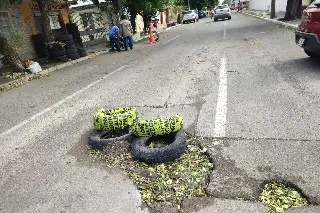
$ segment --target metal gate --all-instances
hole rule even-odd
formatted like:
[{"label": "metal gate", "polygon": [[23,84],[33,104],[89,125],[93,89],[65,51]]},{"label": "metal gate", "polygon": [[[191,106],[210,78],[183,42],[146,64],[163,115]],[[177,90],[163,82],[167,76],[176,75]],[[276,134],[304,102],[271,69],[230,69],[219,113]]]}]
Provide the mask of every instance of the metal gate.
[{"label": "metal gate", "polygon": [[87,13],[81,13],[75,12],[73,13],[72,14],[72,22],[77,24],[80,34],[81,37],[83,41],[84,46],[90,46],[105,42],[105,41],[107,34],[105,29],[103,25],[102,18],[100,13],[91,12]]}]

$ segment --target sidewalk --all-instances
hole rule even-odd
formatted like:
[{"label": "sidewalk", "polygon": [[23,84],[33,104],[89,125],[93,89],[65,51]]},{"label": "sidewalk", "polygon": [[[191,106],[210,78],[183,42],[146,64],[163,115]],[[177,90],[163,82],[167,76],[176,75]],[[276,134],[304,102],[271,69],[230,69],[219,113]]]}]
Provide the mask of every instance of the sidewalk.
[{"label": "sidewalk", "polygon": [[[38,74],[29,74],[23,75],[19,78],[14,79],[8,78],[0,78],[0,92],[7,91],[21,86],[27,83],[32,80],[37,79],[44,77],[48,77],[51,72],[64,68],[89,59],[100,55],[109,53],[109,48],[106,41],[102,43],[92,46],[86,48],[86,52],[88,53],[88,56],[79,59],[66,62],[59,63],[51,62],[43,64],[40,63],[42,67],[43,71]],[[148,38],[148,34],[140,33],[142,34],[134,34],[134,41],[137,42]],[[157,33],[161,33],[167,30],[180,26],[180,24],[172,27],[162,27],[157,29]],[[12,70],[9,68],[2,68],[0,71],[0,77],[2,73],[6,73]]]},{"label": "sidewalk", "polygon": [[280,21],[278,20],[282,18],[285,16],[285,12],[280,12],[276,13],[276,18],[272,19],[270,19],[270,12],[263,11],[247,10],[242,10],[241,13],[254,17],[258,18],[281,25],[287,27],[295,29],[297,29],[301,21],[301,19],[298,19],[286,22],[284,21]]}]

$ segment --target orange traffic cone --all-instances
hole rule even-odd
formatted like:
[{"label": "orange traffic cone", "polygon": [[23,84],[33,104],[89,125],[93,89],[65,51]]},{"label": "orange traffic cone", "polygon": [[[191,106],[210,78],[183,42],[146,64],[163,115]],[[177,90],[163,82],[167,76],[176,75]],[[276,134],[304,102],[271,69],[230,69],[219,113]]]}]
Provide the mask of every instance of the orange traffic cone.
[{"label": "orange traffic cone", "polygon": [[151,26],[149,29],[149,36],[150,44],[157,43],[154,37]]}]

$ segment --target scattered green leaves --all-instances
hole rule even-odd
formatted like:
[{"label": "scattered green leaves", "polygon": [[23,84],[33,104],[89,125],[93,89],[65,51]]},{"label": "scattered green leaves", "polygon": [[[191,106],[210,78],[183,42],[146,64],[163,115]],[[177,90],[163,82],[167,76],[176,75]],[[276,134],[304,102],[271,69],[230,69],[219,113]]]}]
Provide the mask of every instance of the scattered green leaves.
[{"label": "scattered green leaves", "polygon": [[5,73],[0,73],[0,78],[3,79],[17,79],[25,76],[29,73],[25,72],[16,72],[18,73],[10,72],[3,72]]},{"label": "scattered green leaves", "polygon": [[[130,146],[127,142],[126,145],[112,145],[112,147],[107,147],[103,152],[99,152],[89,149],[89,154],[106,162],[108,166],[121,168],[126,170],[130,178],[137,186],[141,194],[142,198],[151,208],[157,204],[166,203],[176,207],[180,211],[182,200],[187,197],[199,197],[206,196],[205,189],[207,185],[207,179],[211,169],[213,168],[213,164],[209,160],[202,150],[198,147],[191,144],[192,139],[189,137],[188,144],[188,148],[185,154],[180,158],[174,161],[161,164],[148,164],[141,162],[133,161],[130,151]],[[155,148],[160,144],[164,145],[162,141],[148,145]],[[115,149],[118,149],[122,151],[116,151]]]},{"label": "scattered green leaves", "polygon": [[303,197],[299,192],[292,188],[288,187],[281,183],[275,182],[271,183],[268,183],[265,185],[263,190],[259,198],[260,201],[266,205],[267,205],[269,213],[282,213],[286,210],[290,208],[296,207],[300,207],[304,206],[308,204],[306,198]]},{"label": "scattered green leaves", "polygon": [[[26,74],[23,76],[17,77],[16,80],[3,85],[0,85],[0,92],[2,92],[10,90],[14,88],[17,88],[23,85],[24,85],[30,81],[37,79],[39,79],[43,77],[48,77],[51,75],[48,73],[44,74],[42,73],[40,74]],[[13,79],[15,79],[14,77]]]}]

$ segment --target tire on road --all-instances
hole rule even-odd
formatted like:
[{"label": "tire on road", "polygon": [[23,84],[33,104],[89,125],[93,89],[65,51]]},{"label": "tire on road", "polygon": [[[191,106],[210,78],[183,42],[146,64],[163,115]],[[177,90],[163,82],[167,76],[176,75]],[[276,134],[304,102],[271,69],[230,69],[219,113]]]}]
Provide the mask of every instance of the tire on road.
[{"label": "tire on road", "polygon": [[311,58],[319,58],[320,56],[317,54],[313,52],[306,50],[304,50],[307,55]]},{"label": "tire on road", "polygon": [[167,118],[159,118],[151,120],[141,120],[137,122],[132,126],[132,130],[135,135],[141,137],[146,137],[163,135],[173,133],[183,129],[183,120],[182,116],[178,115],[175,116]]},{"label": "tire on road", "polygon": [[103,150],[104,147],[110,143],[114,143],[120,141],[127,141],[130,143],[132,142],[133,138],[133,133],[129,131],[128,132],[128,133],[118,137],[111,138],[107,138],[103,137],[109,132],[96,130],[90,135],[89,139],[89,143],[88,143],[93,149],[98,150]]},{"label": "tire on road", "polygon": [[125,107],[121,108],[117,108],[108,110],[100,109],[98,111],[94,117],[94,125],[95,129],[105,131],[112,131],[120,129],[124,129],[130,127],[136,122],[138,118],[138,114],[136,108],[130,107]]},{"label": "tire on road", "polygon": [[[180,130],[180,131],[166,135],[162,136],[152,137],[139,137],[134,139],[131,145],[131,151],[134,159],[149,163],[163,163],[175,160],[182,156],[185,153],[187,146],[185,130]],[[167,142],[169,142],[169,144],[163,147],[157,148],[149,148],[148,146],[151,141],[157,140],[158,139],[163,139]]]}]

